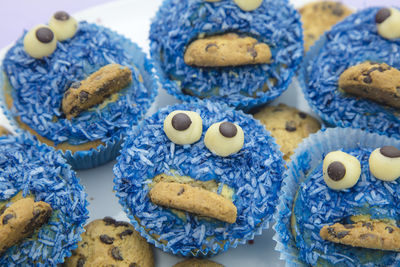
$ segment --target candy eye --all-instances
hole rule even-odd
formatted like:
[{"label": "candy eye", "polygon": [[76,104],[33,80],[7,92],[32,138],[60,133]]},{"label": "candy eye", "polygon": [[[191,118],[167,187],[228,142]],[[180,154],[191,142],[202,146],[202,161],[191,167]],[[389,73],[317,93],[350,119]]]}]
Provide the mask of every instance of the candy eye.
[{"label": "candy eye", "polygon": [[244,11],[252,11],[257,9],[261,5],[263,0],[234,0],[234,1],[238,6],[240,8]]},{"label": "candy eye", "polygon": [[77,21],[66,12],[62,11],[57,11],[51,18],[49,22],[49,26],[54,32],[58,41],[63,41],[65,40],[73,37],[77,31],[78,25]]},{"label": "candy eye", "polygon": [[204,142],[206,146],[210,151],[219,156],[226,157],[232,154],[236,153],[243,147],[244,141],[244,135],[243,131],[241,127],[235,124],[228,122],[220,122],[214,124],[210,126],[205,135]]},{"label": "candy eye", "polygon": [[202,120],[199,114],[191,111],[186,111],[178,110],[172,112],[168,115],[164,121],[164,131],[167,136],[172,142],[180,145],[191,144],[196,142],[200,139],[202,132]]},{"label": "candy eye", "polygon": [[394,8],[382,8],[376,13],[375,20],[377,27],[378,33],[383,37],[389,39],[393,39],[400,38],[400,11]]},{"label": "candy eye", "polygon": [[344,152],[340,151],[334,151],[327,154],[323,162],[323,176],[326,183],[331,189],[338,190],[349,188],[353,187],[357,182],[360,176],[361,172],[361,165],[358,159]]},{"label": "candy eye", "polygon": [[391,146],[384,146],[373,151],[370,156],[369,161],[370,170],[373,175],[378,179],[385,181],[393,181],[400,177],[400,150],[395,147]]},{"label": "candy eye", "polygon": [[24,40],[24,48],[27,53],[34,58],[40,59],[53,53],[57,46],[57,40],[52,30],[48,27],[44,25],[39,25],[32,29],[25,35]]}]

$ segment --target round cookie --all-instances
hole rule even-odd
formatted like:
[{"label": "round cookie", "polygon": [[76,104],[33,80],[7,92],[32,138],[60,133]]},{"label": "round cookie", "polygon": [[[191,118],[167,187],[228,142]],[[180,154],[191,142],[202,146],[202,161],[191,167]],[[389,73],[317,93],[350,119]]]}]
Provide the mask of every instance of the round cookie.
[{"label": "round cookie", "polygon": [[301,15],[301,19],[303,23],[304,35],[304,45],[305,51],[308,51],[309,49],[314,43],[325,31],[330,29],[333,25],[340,21],[352,13],[350,9],[341,3],[332,1],[319,1],[317,2],[312,2],[305,5],[299,9]]},{"label": "round cookie", "polygon": [[78,244],[78,248],[72,252],[72,256],[66,260],[64,266],[69,266],[73,267],[80,266],[103,266],[150,267],[154,266],[154,259],[152,250],[150,246],[143,237],[140,236],[129,223],[117,221],[110,217],[106,217],[102,219],[95,220],[85,226],[86,232],[82,234],[82,240]]},{"label": "round cookie", "polygon": [[197,259],[191,258],[193,259],[188,259],[184,261],[178,263],[173,266],[174,267],[223,267],[223,265],[217,263],[209,260],[203,259]]},{"label": "round cookie", "polygon": [[289,160],[294,151],[302,140],[311,134],[316,132],[321,128],[321,124],[314,118],[307,114],[296,109],[297,108],[290,107],[284,104],[280,104],[277,106],[267,106],[253,116],[254,118],[260,120],[262,124],[264,124],[267,129],[276,140],[277,144],[280,145],[280,149],[284,154],[284,159]]}]

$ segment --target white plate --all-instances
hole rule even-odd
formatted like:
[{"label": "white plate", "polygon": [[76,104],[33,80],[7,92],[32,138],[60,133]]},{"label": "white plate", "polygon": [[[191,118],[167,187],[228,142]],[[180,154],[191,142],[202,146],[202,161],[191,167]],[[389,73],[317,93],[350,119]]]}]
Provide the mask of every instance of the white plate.
[{"label": "white plate", "polygon": [[[162,0],[141,1],[135,0],[119,0],[91,8],[75,14],[75,17],[79,20],[86,20],[90,22],[94,22],[111,28],[131,39],[144,49],[147,53],[148,49],[148,35],[150,24],[150,20],[154,15]],[[114,176],[112,170],[115,161],[94,169],[83,171],[78,171],[78,175],[81,179],[81,183],[85,186],[88,196],[90,217],[89,221],[107,216],[111,216],[120,220],[128,220],[117,200],[113,191],[113,180]],[[212,258],[214,260],[226,266],[232,267],[246,266],[250,267],[261,266],[284,266],[284,262],[279,259],[279,254],[274,249],[276,243],[271,239],[274,233],[272,229],[264,231],[263,235],[255,237],[254,244],[240,245],[238,248],[230,249],[226,252]],[[287,91],[280,97],[273,102],[278,103],[285,103],[307,112],[312,113],[299,88],[297,81],[294,81]],[[170,267],[183,259],[165,253],[158,249],[154,249],[155,253],[157,267]],[[162,89],[156,100],[156,104],[151,107],[150,113],[154,112],[157,108],[178,102],[173,97],[169,95]],[[0,113],[0,124],[9,127],[8,123],[4,116]],[[308,0],[292,0],[298,6],[310,1]],[[0,50],[0,59],[2,59],[8,48]]]}]

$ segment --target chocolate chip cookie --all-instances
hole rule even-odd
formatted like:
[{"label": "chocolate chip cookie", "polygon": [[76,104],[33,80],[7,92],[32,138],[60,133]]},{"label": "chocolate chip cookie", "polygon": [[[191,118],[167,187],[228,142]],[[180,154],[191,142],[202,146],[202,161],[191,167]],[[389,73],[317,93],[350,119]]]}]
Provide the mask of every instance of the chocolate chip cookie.
[{"label": "chocolate chip cookie", "polygon": [[85,226],[86,232],[82,234],[82,240],[78,244],[78,248],[73,252],[71,257],[67,259],[64,265],[73,267],[80,266],[115,266],[138,267],[154,267],[154,259],[152,250],[150,246],[140,234],[134,230],[133,226],[126,222],[117,221],[110,217],[106,217],[103,219],[95,220]]},{"label": "chocolate chip cookie", "polygon": [[307,114],[292,107],[287,106],[283,104],[279,104],[278,106],[267,106],[253,116],[259,120],[260,120],[275,139],[281,150],[284,154],[284,159],[288,161],[299,143],[310,134],[318,131],[321,127],[320,123],[314,118]]}]

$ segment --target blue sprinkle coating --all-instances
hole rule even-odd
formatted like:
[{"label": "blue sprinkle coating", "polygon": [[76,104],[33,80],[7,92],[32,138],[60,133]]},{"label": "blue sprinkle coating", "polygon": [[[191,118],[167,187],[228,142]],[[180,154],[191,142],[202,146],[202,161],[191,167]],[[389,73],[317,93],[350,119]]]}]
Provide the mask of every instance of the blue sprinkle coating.
[{"label": "blue sprinkle coating", "polygon": [[[21,37],[7,53],[3,61],[3,70],[6,74],[12,87],[12,96],[14,103],[13,116],[20,116],[21,121],[33,128],[40,135],[54,141],[56,145],[66,141],[70,144],[76,145],[96,140],[104,142],[116,142],[113,138],[119,138],[126,130],[142,118],[156,96],[156,84],[152,72],[152,63],[146,59],[144,54],[139,47],[126,38],[106,28],[80,21],[76,35],[72,38],[62,42],[58,42],[56,51],[51,55],[41,60],[34,59],[25,52],[23,46],[23,37]],[[60,108],[63,95],[72,82],[82,80],[101,67],[111,63],[118,63],[129,67],[132,71],[133,82],[130,87],[123,89],[117,101],[108,104],[105,108],[84,112],[79,116],[70,120],[63,118]],[[144,78],[144,83],[139,81],[140,74]],[[138,57],[141,62],[137,62]]]},{"label": "blue sprinkle coating", "polygon": [[[389,182],[378,180],[370,174],[368,161],[370,153],[376,148],[386,145],[393,145],[400,148],[400,141],[395,139],[368,133],[360,130],[335,128],[312,135],[301,144],[288,166],[285,176],[278,207],[274,217],[277,222],[274,227],[277,233],[274,237],[278,244],[276,248],[287,261],[288,266],[306,266],[310,265],[331,266],[398,266],[400,262],[400,253],[359,248],[341,245],[322,240],[319,235],[319,231],[323,226],[337,222],[345,223],[349,216],[359,214],[371,214],[371,218],[389,218],[400,222],[400,211],[397,204],[400,199],[399,181]],[[362,171],[360,179],[356,185],[349,189],[338,191],[329,189],[323,180],[322,171],[322,161],[325,155],[334,150],[343,150],[355,156],[360,160]],[[294,203],[294,214],[296,215],[297,235],[296,242],[294,239],[290,220]],[[298,192],[296,202],[295,197]]]},{"label": "blue sprinkle coating", "polygon": [[[179,104],[161,109],[151,117],[145,120],[129,134],[125,141],[116,165],[114,166],[115,184],[114,188],[121,204],[135,227],[149,242],[166,251],[176,254],[200,256],[201,255],[212,255],[244,243],[269,226],[278,198],[277,193],[280,189],[285,164],[280,151],[274,140],[260,123],[242,112],[235,111],[222,104],[215,103],[208,101],[192,103]],[[225,184],[234,189],[235,193],[233,202],[237,209],[238,214],[236,223],[231,224],[225,223],[215,220],[208,220],[200,219],[196,216],[186,213],[186,223],[168,209],[153,204],[148,197],[150,179],[161,173],[171,174],[171,170],[175,170],[177,174],[188,176],[201,181],[215,180],[221,184]],[[163,122],[166,116],[174,110],[191,110],[199,113],[203,122],[203,137],[197,142],[191,145],[180,146],[173,143],[168,139],[163,130]],[[225,158],[213,155],[204,145],[204,134],[211,124],[226,120],[239,124],[245,133],[244,147],[237,153]],[[153,235],[160,235],[158,239]],[[166,244],[160,241],[165,240]]]},{"label": "blue sprinkle coating", "polygon": [[54,266],[63,262],[65,257],[69,257],[72,250],[76,248],[85,223],[88,217],[86,195],[75,174],[60,153],[45,145],[41,145],[30,135],[20,132],[19,136],[0,137],[0,201],[8,201],[19,192],[23,191],[23,196],[34,195],[36,201],[44,201],[50,204],[53,210],[53,214],[48,223],[42,226],[36,235],[37,239],[29,238],[10,248],[0,256],[0,266]]},{"label": "blue sprinkle coating", "polygon": [[400,39],[392,40],[383,39],[377,32],[374,16],[380,8],[375,7],[363,10],[348,17],[336,25],[320,39],[307,55],[303,66],[300,72],[300,80],[306,99],[316,113],[329,124],[341,127],[351,127],[371,130],[384,133],[394,137],[400,138],[400,116],[398,110],[382,105],[370,100],[350,96],[338,91],[338,83],[339,77],[343,71],[350,67],[365,61],[384,62],[400,70]]},{"label": "blue sprinkle coating", "polygon": [[[248,109],[275,99],[287,88],[303,56],[302,30],[299,13],[285,0],[264,0],[259,8],[250,12],[243,11],[232,1],[207,2],[203,0],[182,1],[178,0],[165,0],[152,23],[150,33],[150,49],[163,83],[164,88],[171,94],[184,101],[188,101],[194,97],[182,93],[182,87],[198,97],[222,102],[240,109]],[[186,65],[183,58],[186,46],[200,34],[211,35],[225,32],[235,32],[243,34],[250,34],[261,42],[265,42],[271,47],[272,57],[272,63],[247,66],[216,68],[197,68]],[[266,83],[270,89],[264,93],[260,90]],[[277,83],[273,85],[270,79],[276,79]]]}]

